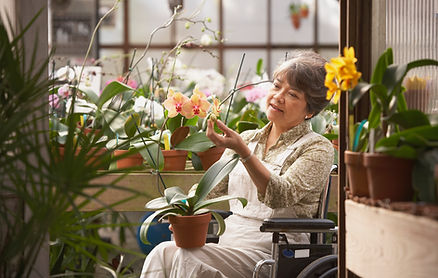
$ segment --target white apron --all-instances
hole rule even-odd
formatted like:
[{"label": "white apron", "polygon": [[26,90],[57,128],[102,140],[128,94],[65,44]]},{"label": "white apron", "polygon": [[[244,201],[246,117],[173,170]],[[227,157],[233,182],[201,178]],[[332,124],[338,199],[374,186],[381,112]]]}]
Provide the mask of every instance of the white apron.
[{"label": "white apron", "polygon": [[[294,207],[273,209],[268,207],[258,200],[257,189],[250,177],[243,164],[240,161],[229,175],[229,183],[228,194],[232,196],[244,197],[248,200],[248,204],[244,209],[238,200],[230,200],[230,209],[234,214],[226,219],[226,231],[220,238],[219,244],[226,246],[240,247],[245,248],[254,248],[262,251],[266,253],[270,253],[272,244],[272,233],[262,233],[259,229],[262,223],[265,218],[297,218]],[[274,163],[268,163],[260,160],[265,167],[272,173],[279,175],[285,161],[300,145],[315,135],[315,133],[311,132],[302,137],[293,144],[287,147],[286,151],[279,155]],[[287,234],[288,240],[292,243],[305,243],[309,242],[309,238],[307,234]],[[257,142],[250,142],[248,146],[252,152],[254,152]]]}]

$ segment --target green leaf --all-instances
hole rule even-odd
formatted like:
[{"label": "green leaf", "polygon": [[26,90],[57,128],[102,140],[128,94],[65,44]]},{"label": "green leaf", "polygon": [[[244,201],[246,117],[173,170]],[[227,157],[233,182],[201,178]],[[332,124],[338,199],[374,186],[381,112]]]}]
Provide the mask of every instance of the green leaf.
[{"label": "green leaf", "polygon": [[428,202],[437,202],[437,187],[435,183],[434,175],[435,167],[438,163],[438,149],[434,149],[423,154],[418,158],[414,166],[413,173],[413,186],[418,192],[418,196],[421,201]]},{"label": "green leaf", "polygon": [[159,197],[149,201],[145,206],[146,209],[157,210],[165,208],[170,206],[165,197]]},{"label": "green leaf", "polygon": [[167,208],[165,209],[164,209],[156,211],[146,218],[141,225],[140,231],[139,233],[141,241],[145,244],[147,244],[149,245],[150,243],[147,238],[147,233],[149,228],[153,221],[158,215],[170,213],[176,210],[173,208]]},{"label": "green leaf", "polygon": [[194,116],[193,118],[189,119],[188,119],[184,122],[184,126],[196,126],[198,122],[199,118],[198,116]]},{"label": "green leaf", "polygon": [[216,145],[208,138],[204,132],[198,132],[193,134],[188,137],[183,141],[175,146],[174,148],[177,150],[185,150],[193,152],[199,152],[204,151]]},{"label": "green leaf", "polygon": [[[141,149],[139,151],[142,156],[152,168],[162,170],[164,167],[164,157],[161,150],[156,142],[149,142],[146,147]],[[157,164],[157,154],[158,152],[159,160],[159,164]]]},{"label": "green leaf", "polygon": [[137,128],[140,124],[140,116],[138,113],[134,113],[129,117],[128,117],[124,125],[124,130],[126,134],[129,138],[133,137],[137,131]]},{"label": "green leaf", "polygon": [[127,91],[130,91],[135,90],[125,84],[118,81],[113,81],[107,85],[102,92],[97,103],[97,107],[100,109],[102,108],[103,104],[112,98],[120,93]]},{"label": "green leaf", "polygon": [[236,153],[229,161],[220,160],[215,163],[206,171],[201,179],[198,184],[195,195],[198,196],[198,201],[202,201],[215,186],[226,176],[233,170],[235,166],[238,162],[238,156]]},{"label": "green leaf", "polygon": [[425,126],[430,125],[429,119],[428,119],[427,115],[422,112],[418,110],[408,110],[392,115],[388,120],[388,121],[396,124],[405,129],[411,128],[419,126]]},{"label": "green leaf", "polygon": [[182,190],[180,187],[177,186],[168,188],[164,191],[164,195],[168,204],[173,204],[179,202],[179,201],[187,199],[188,197]]},{"label": "green leaf", "polygon": [[217,222],[218,226],[217,236],[221,236],[224,233],[225,229],[225,223],[223,217],[218,213],[214,211],[210,211],[213,216]]},{"label": "green leaf", "polygon": [[226,195],[225,196],[221,196],[216,198],[200,201],[197,202],[194,207],[194,211],[210,206],[214,204],[235,199],[240,201],[243,207],[244,207],[247,205],[247,201],[245,198]]},{"label": "green leaf", "polygon": [[[182,126],[183,119],[181,115],[179,114],[172,118],[168,118],[167,123],[166,122],[167,127],[170,131],[172,133],[178,128]],[[167,113],[167,110],[166,111]]]},{"label": "green leaf", "polygon": [[369,129],[373,129],[377,128],[380,124],[381,107],[377,105],[373,106],[368,117],[369,127]]},{"label": "green leaf", "polygon": [[394,157],[410,159],[414,159],[416,158],[418,154],[415,148],[412,147],[407,145],[403,145],[399,147],[386,147],[384,146],[376,147],[376,152],[386,153],[387,154]]},{"label": "green leaf", "polygon": [[257,129],[259,125],[257,123],[246,121],[239,121],[237,124],[237,129],[238,133],[242,133],[244,131],[248,130]]},{"label": "green leaf", "polygon": [[256,73],[258,76],[262,76],[263,72],[262,73],[263,67],[263,59],[259,58],[261,59],[258,59],[256,69]]},{"label": "green leaf", "polygon": [[381,83],[387,67],[393,63],[393,57],[392,48],[387,48],[382,54],[379,58],[377,62],[371,78],[371,83],[375,84],[379,84]]}]

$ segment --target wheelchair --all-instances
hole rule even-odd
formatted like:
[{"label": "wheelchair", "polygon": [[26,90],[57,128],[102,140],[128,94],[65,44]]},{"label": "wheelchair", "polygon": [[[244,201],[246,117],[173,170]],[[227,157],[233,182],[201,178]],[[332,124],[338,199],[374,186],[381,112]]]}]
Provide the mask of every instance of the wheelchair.
[{"label": "wheelchair", "polygon": [[[326,219],[330,194],[331,180],[333,176],[330,176],[321,194],[317,218],[308,219],[270,218],[264,220],[260,229],[261,232],[272,232],[272,247],[271,251],[272,257],[269,259],[259,261],[256,265],[253,272],[253,278],[258,278],[261,269],[266,266],[270,266],[270,278],[296,277],[300,278],[319,277],[337,277],[337,228],[333,221]],[[310,244],[289,244],[285,232],[292,233],[310,233]],[[325,243],[327,233],[332,234],[331,243]],[[333,165],[331,172],[337,169],[336,165]]]},{"label": "wheelchair", "polygon": [[[337,227],[333,221],[326,219],[327,215],[332,176],[330,176],[320,196],[320,202],[316,218],[308,219],[280,218],[270,218],[264,220],[260,229],[261,232],[272,232],[272,239],[271,258],[266,260],[262,260],[257,263],[253,272],[253,278],[258,278],[263,267],[270,267],[270,278],[289,278],[296,277],[300,278],[321,277],[337,277]],[[289,244],[285,233],[310,233],[310,244]],[[217,243],[219,239],[215,234],[217,228],[214,219],[211,221],[206,242],[212,242]],[[226,211],[216,211],[225,218],[232,214],[232,212]],[[325,243],[327,234],[331,234],[331,243]],[[331,172],[337,171],[337,166],[333,165]]]}]

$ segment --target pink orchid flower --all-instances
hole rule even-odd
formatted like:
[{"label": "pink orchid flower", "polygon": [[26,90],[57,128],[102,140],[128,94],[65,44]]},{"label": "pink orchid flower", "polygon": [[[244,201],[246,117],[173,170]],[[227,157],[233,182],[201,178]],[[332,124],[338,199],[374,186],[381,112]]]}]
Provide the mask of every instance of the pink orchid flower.
[{"label": "pink orchid flower", "polygon": [[178,115],[178,113],[182,113],[182,109],[185,104],[190,102],[190,99],[186,96],[179,92],[175,92],[171,89],[169,89],[168,95],[166,100],[163,102],[163,106],[168,110],[168,117],[172,118]]},{"label": "pink orchid flower", "polygon": [[183,105],[181,114],[187,118],[192,118],[197,115],[201,118],[205,118],[209,109],[211,105],[207,100],[207,98],[204,93],[195,88],[189,102],[188,102]]}]

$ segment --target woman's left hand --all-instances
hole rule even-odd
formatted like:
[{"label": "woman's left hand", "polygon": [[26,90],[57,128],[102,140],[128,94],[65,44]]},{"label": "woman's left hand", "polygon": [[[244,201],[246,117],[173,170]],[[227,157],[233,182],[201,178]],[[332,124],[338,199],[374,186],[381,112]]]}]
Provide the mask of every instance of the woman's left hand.
[{"label": "woman's left hand", "polygon": [[250,156],[251,152],[238,133],[231,129],[227,127],[224,123],[219,120],[216,121],[218,128],[224,132],[224,135],[217,134],[214,130],[214,123],[212,120],[208,120],[208,122],[206,134],[209,139],[217,146],[221,147],[225,147],[233,150],[242,157]]}]

